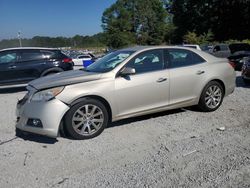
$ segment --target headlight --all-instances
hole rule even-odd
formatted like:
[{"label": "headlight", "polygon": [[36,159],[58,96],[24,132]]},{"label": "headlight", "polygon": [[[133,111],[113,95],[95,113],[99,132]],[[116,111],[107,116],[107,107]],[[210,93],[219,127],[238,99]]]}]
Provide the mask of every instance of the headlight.
[{"label": "headlight", "polygon": [[54,98],[63,91],[64,87],[64,86],[62,87],[58,87],[45,90],[40,91],[36,93],[32,96],[31,101],[48,101]]}]

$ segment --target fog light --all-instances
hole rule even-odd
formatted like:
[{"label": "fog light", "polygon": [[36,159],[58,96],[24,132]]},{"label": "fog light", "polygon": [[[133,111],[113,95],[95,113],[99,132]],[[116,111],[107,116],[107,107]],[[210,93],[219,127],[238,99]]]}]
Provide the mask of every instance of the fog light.
[{"label": "fog light", "polygon": [[38,127],[42,128],[43,126],[41,120],[37,119],[28,119],[27,125],[30,126],[34,127]]}]

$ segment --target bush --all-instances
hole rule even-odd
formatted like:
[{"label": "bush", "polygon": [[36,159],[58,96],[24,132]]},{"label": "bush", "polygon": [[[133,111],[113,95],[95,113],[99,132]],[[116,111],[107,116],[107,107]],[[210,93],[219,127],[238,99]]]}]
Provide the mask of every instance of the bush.
[{"label": "bush", "polygon": [[201,35],[198,35],[194,32],[189,32],[185,35],[184,35],[183,39],[185,43],[194,44],[207,44],[211,42],[213,38],[213,33],[210,31],[208,31],[208,32]]},{"label": "bush", "polygon": [[250,39],[246,39],[241,42],[246,43],[250,44]]}]

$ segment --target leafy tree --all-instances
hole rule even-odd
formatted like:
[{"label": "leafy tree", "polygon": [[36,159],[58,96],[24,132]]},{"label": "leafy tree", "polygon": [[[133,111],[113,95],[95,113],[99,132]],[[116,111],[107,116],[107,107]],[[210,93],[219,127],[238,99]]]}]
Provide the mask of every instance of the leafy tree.
[{"label": "leafy tree", "polygon": [[158,0],[119,0],[109,8],[104,11],[102,18],[102,26],[106,35],[107,41],[108,46],[115,48],[117,48],[133,44],[149,45],[152,44],[159,44],[163,43],[166,30],[166,21],[167,13],[164,8],[162,1]]},{"label": "leafy tree", "polygon": [[207,32],[209,33],[205,33],[201,35],[198,35],[194,32],[189,32],[185,35],[184,35],[183,39],[185,43],[192,44],[207,44],[211,42],[213,38],[213,35],[211,31]]},{"label": "leafy tree", "polygon": [[229,38],[241,40],[245,38],[250,38],[250,32],[248,31],[250,27],[250,0],[233,0],[229,1],[215,0],[173,0],[172,12],[174,15],[173,21],[177,28],[176,33],[176,41],[179,42],[182,40],[182,36],[189,31],[193,31],[199,35],[205,33],[207,33],[210,29],[214,34],[214,38],[219,41],[227,40]]}]

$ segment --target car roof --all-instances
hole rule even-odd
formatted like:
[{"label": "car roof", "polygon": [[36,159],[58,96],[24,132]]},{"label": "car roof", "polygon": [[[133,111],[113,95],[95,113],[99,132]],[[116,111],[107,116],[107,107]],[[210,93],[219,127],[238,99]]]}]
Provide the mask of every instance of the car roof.
[{"label": "car roof", "polygon": [[183,46],[194,46],[198,47],[200,45],[194,44],[183,44]]},{"label": "car roof", "polygon": [[184,46],[180,46],[172,45],[173,46],[169,45],[163,45],[159,46],[138,46],[122,49],[119,50],[124,51],[140,51],[152,49],[160,49],[164,48],[169,49],[173,48],[177,49],[175,48],[180,49],[185,49],[190,50],[190,48]]},{"label": "car roof", "polygon": [[0,50],[1,53],[1,51],[14,50],[35,50],[33,49],[42,50],[60,50],[56,48],[52,48],[38,47],[17,47],[15,48],[8,48]]},{"label": "car roof", "polygon": [[164,48],[165,49],[182,49],[191,51],[199,55],[208,61],[217,61],[222,59],[223,58],[218,58],[206,52],[203,52],[203,51],[191,48],[182,46],[176,46],[172,45],[174,46],[167,45],[169,46],[163,45],[161,46],[137,46],[129,48],[121,49],[117,51],[127,51],[142,52],[146,50],[160,49]]}]

